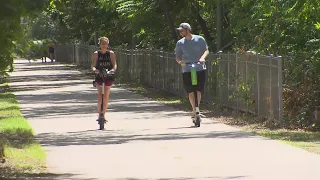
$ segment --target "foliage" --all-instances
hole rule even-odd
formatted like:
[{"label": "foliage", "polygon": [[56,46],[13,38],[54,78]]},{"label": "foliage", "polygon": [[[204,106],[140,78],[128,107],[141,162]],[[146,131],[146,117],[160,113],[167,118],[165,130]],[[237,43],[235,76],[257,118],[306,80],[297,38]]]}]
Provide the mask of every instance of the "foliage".
[{"label": "foliage", "polygon": [[0,7],[0,43],[1,41],[0,48],[0,72],[1,76],[5,74],[5,71],[12,61],[14,54],[14,50],[19,50],[17,46],[17,41],[24,40],[25,24],[21,24],[21,17],[26,17],[27,21],[29,17],[33,17],[37,15],[37,12],[39,12],[47,2],[47,0],[11,0],[9,1],[4,1]]}]

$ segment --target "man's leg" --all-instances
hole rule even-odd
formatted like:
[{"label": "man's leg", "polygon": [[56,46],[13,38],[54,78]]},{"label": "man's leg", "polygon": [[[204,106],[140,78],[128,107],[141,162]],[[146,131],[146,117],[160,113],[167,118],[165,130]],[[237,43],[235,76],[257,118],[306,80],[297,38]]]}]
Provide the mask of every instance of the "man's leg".
[{"label": "man's leg", "polygon": [[201,91],[197,91],[198,104],[198,108],[200,106],[201,98],[202,91],[201,93]]},{"label": "man's leg", "polygon": [[192,107],[192,114],[194,117],[195,113],[195,100],[194,93],[192,92],[188,94],[189,96],[189,100]]},{"label": "man's leg", "polygon": [[[195,111],[195,101],[194,92],[190,92],[192,93],[189,93],[189,100],[192,107],[192,110],[194,116],[196,112]],[[197,91],[198,104],[198,108],[200,106],[201,98],[201,91]]]},{"label": "man's leg", "polygon": [[205,86],[206,78],[206,71],[205,70],[197,72],[198,85],[197,90],[198,103],[198,107],[200,107],[201,97],[203,91]]},{"label": "man's leg", "polygon": [[190,102],[192,109],[192,118],[195,114],[195,102],[192,84],[191,83],[191,74],[190,72],[186,72],[184,73],[183,74],[183,86],[185,90],[188,94],[188,98]]}]

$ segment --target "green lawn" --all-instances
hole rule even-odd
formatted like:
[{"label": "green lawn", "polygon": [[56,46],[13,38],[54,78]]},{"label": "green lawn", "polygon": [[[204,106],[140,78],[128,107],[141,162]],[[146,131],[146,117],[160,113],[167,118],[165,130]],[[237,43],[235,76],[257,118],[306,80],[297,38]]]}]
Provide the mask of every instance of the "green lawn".
[{"label": "green lawn", "polygon": [[[226,117],[222,117],[214,119],[230,125],[238,127],[244,131],[259,135],[265,137],[272,139],[278,140],[285,143],[301,148],[314,153],[320,154],[320,132],[315,132],[303,131],[301,130],[297,131],[285,129],[269,128],[263,124],[255,123],[247,118],[231,117],[230,116]],[[169,95],[166,93],[158,91],[138,85],[132,84],[125,84],[125,83],[121,85],[123,86],[131,91],[142,95],[149,98],[157,101],[163,104],[169,105],[180,109],[189,111],[191,110],[190,105],[187,99],[182,98],[171,95]],[[201,105],[201,109],[208,118],[212,118],[217,114],[215,109],[214,112],[212,106],[205,105]]]},{"label": "green lawn", "polygon": [[33,131],[31,127],[27,121],[22,115],[17,101],[15,95],[10,92],[9,86],[5,83],[0,86],[1,95],[0,93],[0,140],[5,143],[4,147],[5,153],[5,157],[6,161],[4,164],[0,164],[0,178],[11,178],[14,176],[33,173],[32,174],[44,172],[45,168],[45,160],[46,156],[44,151],[39,144],[34,138]]},{"label": "green lawn", "polygon": [[260,129],[258,130],[254,128],[250,128],[250,126],[246,126],[246,127],[241,128],[249,132],[273,139],[279,140],[290,145],[302,148],[310,152],[320,154],[320,132],[316,132],[296,131],[284,129],[268,130],[270,129]]}]

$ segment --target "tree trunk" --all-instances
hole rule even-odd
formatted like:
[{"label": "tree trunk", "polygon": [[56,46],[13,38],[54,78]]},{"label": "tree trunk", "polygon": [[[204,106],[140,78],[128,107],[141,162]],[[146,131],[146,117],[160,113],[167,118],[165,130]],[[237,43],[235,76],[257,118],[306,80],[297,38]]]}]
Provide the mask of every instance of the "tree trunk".
[{"label": "tree trunk", "polygon": [[208,28],[205,21],[201,16],[197,7],[193,4],[191,4],[191,8],[193,12],[195,15],[197,21],[200,26],[206,40],[211,44],[213,40],[212,36],[211,36]]},{"label": "tree trunk", "polygon": [[134,24],[134,22],[132,23],[131,32],[131,49],[136,49],[136,40],[135,36],[136,32],[135,34],[136,31],[136,28]]},{"label": "tree trunk", "polygon": [[208,29],[205,21],[198,12],[197,14],[197,21],[199,24],[204,35],[206,39],[210,42],[212,41],[212,38]]},{"label": "tree trunk", "polygon": [[176,29],[175,29],[173,21],[169,12],[168,5],[168,1],[166,0],[161,0],[161,6],[164,13],[167,19],[167,21],[169,28],[171,32],[172,38],[176,41],[178,41],[178,38]]},{"label": "tree trunk", "polygon": [[222,35],[223,37],[222,30],[223,30],[222,23],[222,8],[221,1],[219,0],[217,0],[217,7],[216,12],[217,22],[216,26],[217,32],[217,51],[220,51],[222,47]]}]

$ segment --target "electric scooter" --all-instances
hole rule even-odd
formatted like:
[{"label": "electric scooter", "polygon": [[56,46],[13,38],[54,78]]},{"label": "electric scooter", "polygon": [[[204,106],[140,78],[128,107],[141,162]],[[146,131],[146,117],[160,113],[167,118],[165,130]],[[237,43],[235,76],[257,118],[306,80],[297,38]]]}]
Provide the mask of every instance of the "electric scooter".
[{"label": "electric scooter", "polygon": [[193,122],[196,127],[200,127],[201,122],[200,111],[198,102],[197,87],[198,83],[197,76],[196,65],[201,63],[199,62],[187,62],[186,65],[188,65],[191,69],[191,81],[193,89],[195,104],[195,108],[196,112],[195,119],[194,118]]},{"label": "electric scooter", "polygon": [[103,110],[104,106],[103,107],[104,102],[105,80],[109,79],[114,77],[114,71],[109,71],[106,69],[100,69],[99,72],[100,77],[102,77],[102,83],[101,87],[102,85],[101,102],[101,107],[98,119],[97,119],[99,126],[99,130],[104,130],[104,126],[107,121],[104,116]]}]

